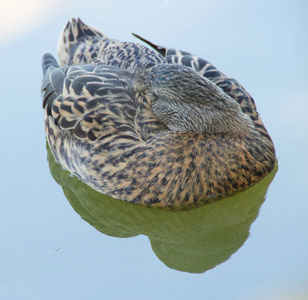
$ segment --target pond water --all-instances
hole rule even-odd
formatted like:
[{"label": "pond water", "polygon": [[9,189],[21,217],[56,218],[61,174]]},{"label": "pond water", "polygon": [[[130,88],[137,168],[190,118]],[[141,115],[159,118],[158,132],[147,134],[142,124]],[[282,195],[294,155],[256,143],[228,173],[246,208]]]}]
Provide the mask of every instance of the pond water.
[{"label": "pond water", "polygon": [[[0,40],[1,124],[0,173],[1,195],[0,299],[240,299],[308,299],[308,154],[308,97],[307,18],[308,6],[305,1],[282,2],[278,1],[234,1],[230,4],[220,4],[215,1],[185,1],[167,0],[145,2],[136,0],[121,4],[109,1],[90,1],[88,5],[80,1],[64,1],[59,12],[59,1],[50,1],[46,8],[37,0],[30,6],[4,4]],[[174,47],[194,53],[210,61],[225,73],[238,79],[255,99],[260,114],[276,145],[278,164],[275,171],[254,187],[238,195],[197,209],[176,212],[148,209],[101,196],[71,176],[54,162],[46,148],[40,95],[41,73],[41,57],[46,51],[56,55],[57,38],[61,29],[71,17],[79,17],[114,37],[124,40],[135,41],[129,32],[135,32],[161,45]]]}]

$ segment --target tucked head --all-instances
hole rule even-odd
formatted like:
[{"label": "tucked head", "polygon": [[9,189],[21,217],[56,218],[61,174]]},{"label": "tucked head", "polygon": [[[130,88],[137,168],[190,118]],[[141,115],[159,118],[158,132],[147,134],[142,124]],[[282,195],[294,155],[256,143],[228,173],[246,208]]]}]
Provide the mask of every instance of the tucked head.
[{"label": "tucked head", "polygon": [[209,80],[203,77],[197,72],[190,68],[185,66],[168,64],[160,64],[144,71],[137,80],[135,84],[135,90],[144,94],[150,99],[153,112],[158,119],[166,126],[173,131],[204,133],[244,132],[255,127],[250,118],[243,113],[238,103],[227,95],[222,90]]}]

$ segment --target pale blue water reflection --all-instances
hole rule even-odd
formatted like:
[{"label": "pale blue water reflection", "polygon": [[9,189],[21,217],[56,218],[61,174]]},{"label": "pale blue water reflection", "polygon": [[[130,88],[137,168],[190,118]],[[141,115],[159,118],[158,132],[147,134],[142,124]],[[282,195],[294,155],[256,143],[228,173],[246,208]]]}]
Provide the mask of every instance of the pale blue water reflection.
[{"label": "pale blue water reflection", "polygon": [[[1,88],[1,144],[0,153],[1,205],[0,234],[1,238],[0,257],[0,299],[232,299],[306,299],[308,276],[308,201],[308,172],[308,129],[307,53],[308,40],[306,30],[308,26],[306,1],[283,2],[279,1],[234,1],[222,4],[217,1],[193,1],[187,2],[171,0],[154,2],[134,1],[120,4],[112,1],[94,1],[89,5],[76,1],[65,8],[52,11],[54,18],[36,24],[30,33],[0,44]],[[122,40],[134,41],[129,32],[135,32],[159,44],[187,50],[209,60],[222,71],[238,79],[254,97],[260,114],[275,143],[279,165],[279,170],[267,193],[266,201],[262,204],[258,218],[251,224],[249,237],[230,259],[199,275],[176,271],[165,266],[152,251],[148,238],[143,235],[122,239],[107,236],[95,230],[75,212],[50,174],[46,157],[43,117],[40,100],[41,69],[40,64],[42,54],[46,52],[56,53],[56,43],[59,32],[69,18],[78,16],[93,25]]]}]

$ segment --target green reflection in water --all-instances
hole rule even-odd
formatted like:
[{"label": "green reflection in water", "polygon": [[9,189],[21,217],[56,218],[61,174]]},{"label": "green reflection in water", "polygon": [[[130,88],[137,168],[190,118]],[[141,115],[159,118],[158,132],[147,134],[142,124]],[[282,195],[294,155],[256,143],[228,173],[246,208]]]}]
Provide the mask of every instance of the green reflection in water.
[{"label": "green reflection in water", "polygon": [[153,251],[162,262],[170,268],[191,273],[202,273],[225,261],[242,246],[248,237],[251,224],[257,218],[261,204],[264,202],[267,189],[277,172],[277,164],[273,172],[253,187],[236,195],[195,209],[174,211],[169,209],[160,209],[140,206],[115,199],[97,192],[74,177],[55,162],[48,146],[47,148],[49,165],[51,173],[56,182],[62,186],[65,195],[74,209],[82,218],[99,231],[107,235],[115,237],[132,237],[141,234],[149,237]]}]

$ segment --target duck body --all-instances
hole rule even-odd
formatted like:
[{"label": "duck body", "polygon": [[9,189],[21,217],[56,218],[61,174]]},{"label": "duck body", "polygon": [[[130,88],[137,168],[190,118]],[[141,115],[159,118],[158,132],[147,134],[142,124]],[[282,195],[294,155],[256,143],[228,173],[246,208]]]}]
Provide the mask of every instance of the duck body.
[{"label": "duck body", "polygon": [[273,144],[256,109],[253,99],[237,81],[223,74],[207,61],[186,52],[156,46],[148,42],[155,49],[153,50],[138,44],[121,42],[109,38],[104,34],[78,20],[73,19],[62,31],[58,45],[58,51],[61,68],[50,54],[43,56],[43,69],[44,77],[42,87],[43,106],[45,111],[45,130],[48,143],[56,161],[66,169],[97,191],[121,200],[146,205],[167,207],[194,204],[242,190],[256,183],[272,171],[275,163],[275,152]]}]

